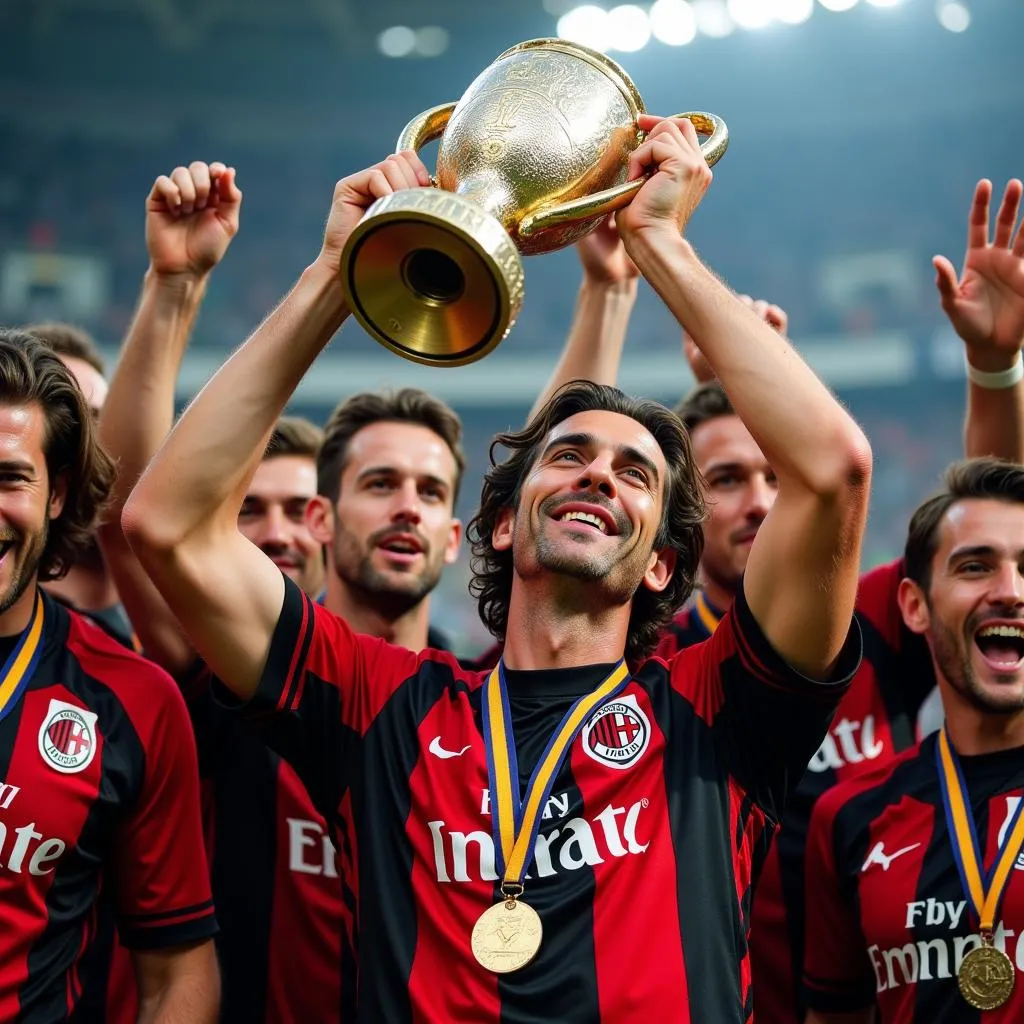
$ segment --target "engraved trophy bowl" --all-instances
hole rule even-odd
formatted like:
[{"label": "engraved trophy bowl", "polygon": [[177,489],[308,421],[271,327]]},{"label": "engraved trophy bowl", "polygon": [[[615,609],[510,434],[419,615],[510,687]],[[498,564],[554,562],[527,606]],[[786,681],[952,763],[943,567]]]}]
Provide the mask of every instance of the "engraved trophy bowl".
[{"label": "engraved trophy bowl", "polygon": [[[536,39],[514,46],[497,57],[474,81],[459,101],[425,111],[408,124],[399,137],[397,151],[417,149],[440,136],[434,187],[403,190],[374,202],[350,236],[341,255],[341,275],[350,308],[367,332],[396,354],[424,364],[454,366],[474,362],[492,351],[512,328],[523,300],[522,254],[548,253],[575,242],[637,194],[645,179],[626,182],[630,156],[644,138],[637,121],[645,106],[632,80],[615,61],[586,47],[560,39]],[[700,149],[711,166],[723,155],[729,142],[726,123],[712,113],[683,113],[706,138]]]}]

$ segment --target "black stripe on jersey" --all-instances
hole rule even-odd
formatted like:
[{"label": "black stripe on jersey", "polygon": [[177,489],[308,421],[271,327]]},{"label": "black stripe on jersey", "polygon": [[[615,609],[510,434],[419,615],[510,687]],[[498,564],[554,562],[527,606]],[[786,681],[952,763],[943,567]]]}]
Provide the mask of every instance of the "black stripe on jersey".
[{"label": "black stripe on jersey", "polygon": [[[277,840],[274,830],[276,811],[269,814],[265,804],[276,791],[275,758],[254,735],[242,735],[244,722],[231,722],[233,759],[224,761],[214,780],[214,834],[211,879],[220,931],[216,939],[222,979],[222,1024],[255,1024],[266,1019],[267,979],[264,970],[269,954]],[[255,823],[268,825],[264,834],[254,837]]]},{"label": "black stripe on jersey", "polygon": [[[588,864],[570,872],[560,872],[550,879],[527,880],[525,900],[548,922],[557,921],[557,927],[548,927],[543,935],[544,957],[511,974],[498,976],[498,992],[501,1003],[501,1024],[536,1024],[543,1021],[557,1021],[561,1024],[589,1024],[600,1019],[596,957],[594,909],[596,882],[593,867]],[[551,732],[574,701],[572,697],[563,698],[559,707],[559,698],[521,698],[513,694],[510,698],[510,710],[516,742],[520,792],[524,792],[535,767],[544,752]],[[569,807],[566,818],[583,817],[583,799],[571,769],[571,756],[567,756],[554,780],[551,792],[568,795]],[[560,964],[559,984],[552,986],[551,962]],[[550,730],[526,724],[538,718],[551,726]],[[556,822],[542,823],[542,830],[549,835]],[[495,903],[501,901],[500,885],[496,884],[493,895]],[[563,910],[567,904],[574,908],[570,919]],[[479,715],[479,699],[473,705]],[[611,728],[607,739],[614,742]],[[607,716],[598,724],[609,724]]]},{"label": "black stripe on jersey", "polygon": [[[649,687],[659,724],[670,722],[679,735],[695,738],[693,743],[672,742],[669,733],[663,754],[671,833],[675,837],[678,913],[690,1005],[687,1019],[702,1023],[710,1006],[716,1008],[715,1024],[743,1024],[747,1016],[741,1000],[740,963],[742,955],[740,910],[734,899],[724,906],[719,902],[722,894],[737,892],[730,859],[720,856],[721,846],[692,829],[683,828],[679,818],[685,804],[688,819],[706,822],[710,833],[732,838],[735,828],[730,816],[728,788],[721,784],[722,767],[711,728],[698,719],[693,706],[673,688],[667,695],[670,708],[661,708],[663,688],[651,689],[642,672],[639,680]],[[735,971],[723,972],[722,964],[735,964]],[[685,793],[680,791],[680,782],[686,785]]]},{"label": "black stripe on jersey", "polygon": [[[340,994],[342,1022],[354,1020],[357,1012],[357,949],[347,927],[343,923],[341,939],[341,976]],[[327,819],[332,839],[336,848],[338,861],[342,864],[356,864],[358,858],[356,839],[352,832],[350,819],[340,814]],[[345,870],[340,872],[341,897],[353,926],[358,922],[358,899]]]},{"label": "black stripe on jersey", "polygon": [[[417,941],[416,901],[412,882],[412,849],[405,837],[392,834],[395,821],[406,822],[411,809],[410,779],[421,754],[418,725],[449,687],[455,693],[471,689],[465,682],[454,682],[450,667],[442,663],[422,662],[416,675],[396,690],[361,739],[353,733],[350,760],[352,813],[360,836],[358,946],[377,950],[398,947],[397,961],[383,964],[378,958],[361,958],[359,980],[359,1019],[401,1024],[412,1019],[408,987]],[[365,765],[389,765],[393,774],[392,795],[399,801],[396,811],[386,806],[387,800],[378,800],[375,779],[365,777]],[[304,694],[307,702],[317,690],[337,696],[337,689],[308,673]],[[319,750],[331,749],[338,744],[338,715],[330,723],[330,739]],[[332,805],[320,805],[323,811],[337,806],[337,794]],[[332,811],[329,819],[334,825],[338,815]]]},{"label": "black stripe on jersey", "polygon": [[804,1021],[805,1007],[800,979],[803,964],[805,924],[804,919],[805,898],[804,887],[804,867],[810,809],[805,813],[798,813],[795,809],[784,816],[783,825],[774,839],[778,857],[788,942],[785,955],[790,958],[790,977],[793,983],[788,985],[794,995],[793,1020]]}]

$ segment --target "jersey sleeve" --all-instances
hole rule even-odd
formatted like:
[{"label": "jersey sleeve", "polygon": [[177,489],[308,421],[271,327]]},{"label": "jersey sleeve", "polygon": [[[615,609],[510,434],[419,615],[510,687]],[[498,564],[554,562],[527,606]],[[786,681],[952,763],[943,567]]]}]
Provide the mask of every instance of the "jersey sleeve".
[{"label": "jersey sleeve", "polygon": [[[405,682],[416,676],[419,663],[429,657],[449,658],[437,651],[419,655],[376,638],[354,633],[345,621],[310,599],[296,584],[286,578],[285,596],[266,665],[255,695],[244,707],[245,714],[258,729],[262,739],[296,770],[317,808],[330,821],[333,817],[351,764],[363,736],[389,698]],[[218,685],[217,698],[231,700]]]},{"label": "jersey sleeve", "polygon": [[867,945],[857,917],[854,889],[857,881],[844,876],[837,866],[843,860],[838,854],[844,842],[837,814],[845,806],[847,785],[840,785],[827,793],[815,804],[808,835],[804,876],[805,894],[805,935],[803,977],[803,989],[807,1007],[823,1013],[850,1013],[870,1007],[875,1001],[875,982],[866,950]]},{"label": "jersey sleeve", "polygon": [[751,612],[741,588],[731,607],[710,639],[681,651],[670,661],[672,683],[712,728],[729,773],[775,824],[779,822],[785,804],[802,777],[807,764],[823,740],[836,708],[860,665],[862,646],[859,626],[854,619],[829,682],[811,680],[789,665],[773,648]]},{"label": "jersey sleeve", "polygon": [[115,848],[114,880],[121,941],[128,949],[158,949],[207,939],[217,932],[202,833],[199,784],[195,743],[184,701],[171,679],[155,666],[145,666],[137,673],[152,672],[152,679],[138,680],[146,705],[130,716],[141,744],[144,767],[141,785],[133,805],[120,823]]}]

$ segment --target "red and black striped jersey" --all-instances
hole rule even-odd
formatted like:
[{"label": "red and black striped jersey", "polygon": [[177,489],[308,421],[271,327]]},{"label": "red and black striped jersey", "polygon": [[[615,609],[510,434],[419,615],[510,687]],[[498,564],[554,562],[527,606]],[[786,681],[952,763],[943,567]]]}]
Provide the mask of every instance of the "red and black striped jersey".
[{"label": "red and black striped jersey", "polygon": [[680,651],[708,639],[715,631],[725,613],[710,604],[702,591],[697,590],[691,597],[662,634],[655,652],[656,656],[667,660]]},{"label": "red and black striped jersey", "polygon": [[[860,655],[859,630],[852,629],[833,685],[808,681],[786,666],[767,642],[741,597],[712,639],[666,662],[653,658],[637,669],[621,694],[593,714],[558,771],[544,813],[524,896],[543,919],[544,941],[536,960],[518,972],[500,977],[480,968],[471,955],[470,936],[477,917],[498,899],[480,699],[485,673],[466,671],[448,654],[428,650],[418,655],[353,632],[289,582],[264,676],[246,712],[273,719],[270,732],[285,736],[295,769],[338,836],[342,869],[357,895],[358,1014],[365,1020],[446,1022],[646,1020],[659,1013],[674,1021],[744,1022],[751,1014],[746,939],[751,884],[789,787],[815,750]],[[572,670],[508,673],[509,699],[522,785],[568,707],[606,675],[607,665]]]},{"label": "red and black striped jersey", "polygon": [[0,935],[0,1019],[37,1024],[87,1018],[94,1008],[77,1006],[85,986],[109,960],[109,935],[100,941],[107,908],[113,908],[123,943],[130,949],[160,949],[209,938],[217,930],[203,852],[195,748],[185,706],[172,680],[159,668],[118,644],[96,625],[44,595],[44,630],[37,668],[19,700],[0,722],[0,905],[4,910]]},{"label": "red and black striped jersey", "polygon": [[[816,800],[839,781],[892,758],[916,741],[915,722],[920,705],[935,684],[929,651],[923,639],[908,632],[902,621],[896,596],[903,573],[901,560],[878,567],[860,577],[857,599],[857,616],[863,638],[864,657],[856,676],[841,701],[824,741],[809,761],[806,772],[786,808],[781,827],[766,858],[753,906],[750,951],[754,983],[755,1017],[759,1024],[803,1024],[799,980],[803,947],[805,842],[811,811]],[[659,646],[659,652],[671,652],[703,639],[714,629],[714,618],[692,601],[679,614]]]},{"label": "red and black striped jersey", "polygon": [[[964,894],[947,830],[936,760],[937,734],[933,734],[894,761],[832,789],[814,808],[807,848],[804,988],[808,1005],[823,1012],[851,1012],[878,1004],[881,1024],[1017,1024],[1024,1016],[1024,854],[1016,862],[1004,895],[994,942],[1013,961],[1018,975],[1012,996],[1002,1008],[983,1012],[973,1009],[960,995],[956,975],[964,955],[980,942],[977,921]],[[1024,792],[1024,748],[959,759],[987,872]]]},{"label": "red and black striped jersey", "polygon": [[220,930],[217,940],[222,986],[221,1024],[293,1024],[298,1021],[337,1024],[345,1002],[354,1006],[354,959],[351,947],[352,897],[345,895],[326,821],[315,808],[294,769],[269,747],[251,724],[240,720],[212,697],[209,671],[200,664],[183,686],[195,730],[204,798],[204,821],[213,890]]}]

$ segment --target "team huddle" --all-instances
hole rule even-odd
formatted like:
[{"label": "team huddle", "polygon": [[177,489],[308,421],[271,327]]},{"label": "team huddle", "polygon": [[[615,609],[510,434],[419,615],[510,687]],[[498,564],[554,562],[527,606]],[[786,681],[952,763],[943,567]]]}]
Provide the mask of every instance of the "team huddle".
[{"label": "team huddle", "polygon": [[[146,204],[147,275],[110,385],[91,339],[65,324],[0,329],[0,1009],[0,1021],[49,1022],[612,1022],[900,1024],[1020,1021],[1024,1010],[1024,641],[1024,224],[1017,225],[1024,185],[1010,181],[990,227],[991,183],[976,186],[962,269],[935,257],[939,301],[964,345],[968,382],[963,451],[911,518],[901,559],[863,571],[873,453],[863,431],[788,342],[785,312],[735,294],[706,267],[684,236],[711,178],[690,121],[650,119],[630,172],[648,177],[631,204],[579,243],[584,278],[564,352],[524,426],[497,436],[472,520],[454,517],[466,464],[458,415],[419,389],[349,395],[321,428],[284,412],[297,386],[350,314],[338,270],[345,242],[372,201],[431,181],[417,155],[402,152],[337,183],[320,251],[280,303],[175,420],[175,384],[208,283],[239,228],[242,200],[233,167],[195,162],[156,179]],[[614,386],[640,276],[678,320],[696,386],[674,410]],[[457,658],[431,623],[431,594],[465,542],[472,560],[471,593],[495,646],[474,662]]]}]

